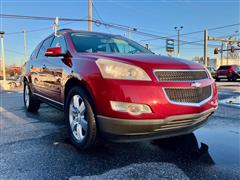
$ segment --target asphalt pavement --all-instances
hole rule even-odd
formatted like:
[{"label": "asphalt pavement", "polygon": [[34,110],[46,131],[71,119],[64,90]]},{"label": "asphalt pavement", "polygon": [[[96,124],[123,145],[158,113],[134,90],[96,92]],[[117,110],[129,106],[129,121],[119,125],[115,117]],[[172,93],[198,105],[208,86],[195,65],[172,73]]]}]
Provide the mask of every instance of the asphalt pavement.
[{"label": "asphalt pavement", "polygon": [[[72,180],[85,179],[171,179],[240,179],[240,109],[235,107],[220,105],[215,114],[209,118],[208,124],[191,134],[179,137],[152,141],[148,141],[133,143],[105,143],[85,152],[80,151],[70,144],[68,139],[64,122],[63,113],[43,103],[38,113],[34,114],[26,113],[23,106],[22,93],[20,89],[14,91],[0,92],[0,179],[70,179]],[[218,83],[219,91],[219,98],[223,99],[239,95],[239,82],[230,84],[226,82]]]}]

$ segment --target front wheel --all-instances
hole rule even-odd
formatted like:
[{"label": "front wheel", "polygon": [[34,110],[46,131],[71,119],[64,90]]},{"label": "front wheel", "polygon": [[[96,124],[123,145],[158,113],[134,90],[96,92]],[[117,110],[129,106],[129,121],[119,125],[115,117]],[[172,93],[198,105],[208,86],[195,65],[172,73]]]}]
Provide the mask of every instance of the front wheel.
[{"label": "front wheel", "polygon": [[81,150],[84,150],[96,144],[97,134],[97,130],[95,116],[87,94],[81,87],[73,87],[68,93],[66,98],[65,113],[65,120],[66,118],[69,133],[71,142],[78,148]]},{"label": "front wheel", "polygon": [[30,112],[37,112],[40,107],[40,101],[36,99],[33,98],[29,85],[27,81],[25,81],[24,84],[24,91],[23,95],[24,105],[27,111]]}]

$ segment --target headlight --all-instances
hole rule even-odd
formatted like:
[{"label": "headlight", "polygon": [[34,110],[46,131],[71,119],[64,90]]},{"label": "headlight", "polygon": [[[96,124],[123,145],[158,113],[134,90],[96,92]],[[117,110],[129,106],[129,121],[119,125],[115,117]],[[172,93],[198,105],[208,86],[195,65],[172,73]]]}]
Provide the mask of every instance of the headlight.
[{"label": "headlight", "polygon": [[97,60],[96,63],[103,77],[103,78],[110,79],[114,79],[133,80],[138,80],[147,81],[151,81],[150,77],[147,74],[142,68],[135,66],[123,63],[122,63],[107,59],[101,59],[101,58]]},{"label": "headlight", "polygon": [[149,106],[145,104],[134,103],[130,103],[114,101],[110,101],[111,106],[113,110],[121,112],[128,112],[130,114],[135,115],[139,115],[145,113],[152,113],[152,112]]}]

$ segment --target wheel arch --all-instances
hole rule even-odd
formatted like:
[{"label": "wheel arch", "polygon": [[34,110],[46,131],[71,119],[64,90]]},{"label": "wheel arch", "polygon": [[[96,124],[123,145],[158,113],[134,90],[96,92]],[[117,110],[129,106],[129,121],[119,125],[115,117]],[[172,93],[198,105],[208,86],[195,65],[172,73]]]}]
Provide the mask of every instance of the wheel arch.
[{"label": "wheel arch", "polygon": [[79,78],[73,77],[69,79],[68,79],[65,85],[64,90],[64,105],[66,101],[67,94],[70,90],[72,88],[77,86],[82,88],[86,93],[88,96],[88,98],[90,102],[95,113],[97,112],[96,105],[95,103],[93,94],[92,94],[90,89],[86,83],[82,80],[77,79]]}]

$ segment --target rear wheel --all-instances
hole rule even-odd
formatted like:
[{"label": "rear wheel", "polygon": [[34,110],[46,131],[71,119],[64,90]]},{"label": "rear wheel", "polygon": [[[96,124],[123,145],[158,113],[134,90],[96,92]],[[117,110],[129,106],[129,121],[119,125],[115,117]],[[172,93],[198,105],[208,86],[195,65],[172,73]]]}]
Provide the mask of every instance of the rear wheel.
[{"label": "rear wheel", "polygon": [[81,150],[87,149],[96,144],[97,134],[97,130],[95,116],[87,94],[81,87],[73,87],[68,93],[66,98],[65,113],[65,120],[66,118],[69,133],[71,142],[78,148]]},{"label": "rear wheel", "polygon": [[29,85],[27,81],[25,81],[24,84],[24,94],[23,92],[24,105],[27,111],[30,112],[37,112],[40,107],[40,101],[36,99],[33,98],[32,93],[30,89]]}]

